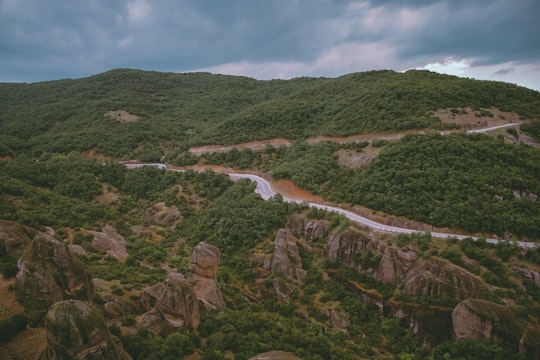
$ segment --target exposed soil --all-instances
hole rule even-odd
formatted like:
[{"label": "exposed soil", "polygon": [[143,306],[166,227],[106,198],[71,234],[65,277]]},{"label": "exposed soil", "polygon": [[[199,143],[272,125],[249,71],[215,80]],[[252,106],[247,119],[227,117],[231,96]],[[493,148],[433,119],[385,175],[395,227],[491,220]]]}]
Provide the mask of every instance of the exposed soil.
[{"label": "exposed soil", "polygon": [[265,147],[270,145],[275,147],[286,146],[291,146],[292,142],[286,139],[282,138],[277,138],[273,139],[258,141],[254,141],[232,145],[210,145],[190,148],[189,151],[193,154],[197,155],[201,155],[205,153],[214,153],[229,152],[235,148],[239,150],[247,149],[256,150],[261,150],[265,149]]},{"label": "exposed soil", "polygon": [[46,332],[44,328],[27,328],[27,329],[18,334],[13,340],[6,344],[0,344],[0,358],[4,360],[15,360],[19,359],[38,360],[47,347]]},{"label": "exposed soil", "polygon": [[277,193],[279,193],[285,197],[296,200],[311,202],[315,202],[322,203],[323,201],[321,197],[313,194],[295,185],[291,180],[281,179],[276,181],[271,181],[271,186],[273,190]]},{"label": "exposed soil", "polygon": [[[457,124],[461,129],[468,130],[483,128],[507,124],[514,123],[523,123],[519,115],[515,113],[505,112],[493,107],[488,109],[474,110],[469,107],[467,108],[459,108],[459,113],[452,112],[451,109],[440,109],[433,113],[433,116],[439,117],[440,120],[444,123],[448,123]],[[490,112],[492,116],[487,115]]]},{"label": "exposed soil", "polygon": [[137,116],[132,114],[131,114],[124,110],[118,110],[114,111],[109,111],[104,114],[106,116],[116,120],[122,123],[135,122],[139,120],[141,118]]}]

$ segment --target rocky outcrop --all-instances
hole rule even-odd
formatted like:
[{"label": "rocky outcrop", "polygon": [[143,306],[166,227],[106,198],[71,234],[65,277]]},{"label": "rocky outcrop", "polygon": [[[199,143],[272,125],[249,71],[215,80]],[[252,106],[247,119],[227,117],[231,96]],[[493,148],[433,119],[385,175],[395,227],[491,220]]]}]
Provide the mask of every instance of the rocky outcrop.
[{"label": "rocky outcrop", "polygon": [[406,273],[411,269],[418,256],[416,252],[411,250],[410,251],[406,251],[393,247],[385,247],[375,277],[378,280],[389,283],[396,283],[403,278]]},{"label": "rocky outcrop", "polygon": [[372,250],[379,251],[379,243],[371,240],[361,232],[354,229],[348,229],[345,231],[338,234],[331,235],[327,246],[328,252],[328,256],[330,259],[348,267],[359,268],[361,267],[360,258],[362,253]]},{"label": "rocky outcrop", "polygon": [[499,344],[507,344],[516,348],[520,341],[525,325],[518,321],[514,313],[508,307],[484,300],[474,299],[467,299],[456,306],[452,312],[453,329],[455,338],[469,338],[479,340],[491,340]]},{"label": "rocky outcrop", "polygon": [[431,348],[444,341],[452,339],[452,309],[440,307],[404,303],[391,301],[387,301],[384,305],[384,311],[386,315],[399,319],[402,325],[410,329],[413,334],[423,346]]},{"label": "rocky outcrop", "polygon": [[110,334],[98,309],[86,302],[71,300],[56,303],[51,306],[45,318],[45,325],[47,341],[47,358],[51,360],[62,360],[67,359],[86,360],[101,359],[126,360],[131,358],[123,349],[120,342]]},{"label": "rocky outcrop", "polygon": [[143,217],[147,224],[152,225],[158,225],[173,228],[182,221],[182,217],[180,212],[176,206],[168,207],[163,203],[158,203],[151,207],[146,210]]},{"label": "rocky outcrop", "polygon": [[23,305],[31,323],[39,323],[51,305],[56,302],[69,299],[88,300],[94,298],[94,288],[92,278],[85,268],[84,264],[72,255],[67,245],[46,234],[40,233],[33,240],[19,260],[18,265],[19,270],[16,276],[16,291],[19,302]]},{"label": "rocky outcrop", "polygon": [[102,232],[91,232],[94,236],[92,240],[92,246],[105,250],[108,255],[115,258],[119,260],[123,260],[127,258],[129,254],[126,249],[127,242],[124,237],[116,232],[116,229],[108,225],[104,227]]},{"label": "rocky outcrop", "polygon": [[143,319],[147,322],[149,317],[153,319],[152,326],[159,322],[159,326],[166,327],[173,329],[183,326],[191,328],[197,328],[199,321],[199,314],[198,301],[195,293],[190,283],[180,274],[170,273],[166,280],[153,286],[142,289],[141,298],[143,305],[150,313],[143,315]]},{"label": "rocky outcrop", "polygon": [[279,229],[275,237],[274,244],[274,250],[272,258],[265,265],[266,268],[276,273],[284,276],[289,280],[299,283],[301,283],[305,280],[306,272],[302,268],[302,263],[297,245],[296,240],[289,230],[285,229]]},{"label": "rocky outcrop", "polygon": [[340,310],[327,310],[327,315],[329,319],[331,324],[334,328],[342,331],[346,331],[349,327],[351,323],[347,315],[344,311]]},{"label": "rocky outcrop", "polygon": [[328,237],[330,229],[330,225],[328,221],[324,220],[316,220],[306,219],[300,215],[292,215],[288,220],[287,224],[287,228],[296,236],[300,236],[310,240],[325,239]]},{"label": "rocky outcrop", "polygon": [[0,246],[4,245],[7,253],[8,254],[15,258],[21,257],[25,249],[31,242],[34,237],[40,233],[36,230],[12,221],[0,220]]},{"label": "rocky outcrop", "polygon": [[540,287],[540,273],[536,271],[524,268],[522,268],[516,267],[515,270],[519,273],[522,278],[529,280],[533,282],[538,286]]},{"label": "rocky outcrop", "polygon": [[188,268],[188,279],[193,285],[193,289],[197,298],[210,308],[225,308],[225,303],[221,291],[217,286],[216,279],[220,258],[219,248],[201,241],[194,249]]},{"label": "rocky outcrop", "polygon": [[[371,239],[358,230],[353,229],[349,229],[341,233],[337,234],[331,236],[328,243],[328,257],[344,266],[351,267],[362,270],[383,282],[396,283],[403,278],[406,273],[411,269],[418,256],[416,252],[412,250],[402,250]],[[381,259],[376,262],[375,259]]]},{"label": "rocky outcrop", "polygon": [[519,343],[519,351],[523,359],[540,359],[540,326],[532,324],[528,324],[530,325],[524,331]]},{"label": "rocky outcrop", "polygon": [[487,286],[482,279],[460,267],[440,258],[432,258],[415,266],[407,273],[406,280],[403,291],[404,294],[411,296],[440,297],[446,297],[460,300],[475,297],[480,287]]}]

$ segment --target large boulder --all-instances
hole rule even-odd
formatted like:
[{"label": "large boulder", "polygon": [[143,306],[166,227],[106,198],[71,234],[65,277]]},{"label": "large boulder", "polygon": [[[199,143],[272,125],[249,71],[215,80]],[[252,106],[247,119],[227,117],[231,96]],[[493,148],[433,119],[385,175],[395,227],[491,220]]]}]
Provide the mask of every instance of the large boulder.
[{"label": "large boulder", "polygon": [[55,239],[49,235],[40,232],[32,241],[18,262],[19,271],[16,276],[16,290],[18,301],[23,305],[31,323],[39,323],[52,304],[66,299],[91,300],[94,296],[94,287],[92,278],[85,268],[84,264],[73,255],[66,244]]},{"label": "large boulder", "polygon": [[164,322],[159,326],[166,327],[173,329],[184,326],[191,328],[197,328],[199,323],[199,310],[197,297],[190,283],[180,274],[174,273],[170,273],[164,282],[142,289],[141,298],[143,305],[151,314],[143,316],[147,323],[151,317],[152,327],[156,326],[156,318],[161,318]]},{"label": "large boulder", "polygon": [[19,258],[23,254],[24,250],[31,242],[34,237],[40,233],[32,228],[12,221],[0,220],[0,246],[5,246],[6,253],[15,258]]},{"label": "large boulder", "polygon": [[498,344],[506,344],[517,349],[523,333],[525,325],[517,319],[513,311],[506,306],[494,303],[489,301],[477,299],[467,299],[458,304],[452,312],[452,319],[455,338],[469,338],[479,340],[490,340]]},{"label": "large boulder", "polygon": [[291,233],[288,229],[279,229],[274,240],[274,250],[272,258],[265,265],[266,268],[276,273],[284,276],[289,280],[300,283],[304,281],[306,275],[306,271],[302,269],[302,263],[295,237]]},{"label": "large boulder", "polygon": [[385,247],[375,277],[378,280],[389,283],[397,283],[402,279],[413,266],[414,262],[417,260],[418,256],[416,252],[412,250],[407,251],[394,247]]},{"label": "large boulder", "polygon": [[75,300],[67,300],[52,304],[44,320],[47,340],[47,358],[51,360],[96,360],[101,359],[126,360],[131,358],[123,349],[119,341],[110,334],[98,309],[89,303]]},{"label": "large boulder", "polygon": [[105,250],[108,255],[115,258],[119,260],[123,260],[127,258],[129,254],[126,249],[127,242],[125,238],[121,235],[117,233],[116,229],[111,226],[107,225],[102,230],[102,232],[90,232],[94,236],[92,240],[92,246]]},{"label": "large boulder", "polygon": [[479,289],[488,285],[480,278],[460,267],[440,258],[432,258],[415,266],[407,273],[403,293],[410,296],[439,297],[444,297],[462,300],[476,297]]},{"label": "large boulder", "polygon": [[201,300],[205,305],[211,308],[225,308],[225,303],[221,291],[217,286],[216,279],[220,258],[220,253],[218,247],[202,242],[195,246],[188,268],[188,279],[193,285],[193,289],[196,295],[197,299]]}]

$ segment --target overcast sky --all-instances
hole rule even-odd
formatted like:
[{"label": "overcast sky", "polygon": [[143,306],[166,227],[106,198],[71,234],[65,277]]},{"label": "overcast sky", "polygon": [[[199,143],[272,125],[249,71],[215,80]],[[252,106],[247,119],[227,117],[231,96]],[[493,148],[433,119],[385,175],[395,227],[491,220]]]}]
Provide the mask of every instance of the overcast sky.
[{"label": "overcast sky", "polygon": [[0,81],[32,82],[55,79],[84,77],[119,67],[174,72],[208,71],[215,73],[243,75],[261,79],[321,76],[334,77],[348,73],[376,69],[390,69],[401,71],[413,68],[424,68],[466,77],[504,81],[540,90],[540,0],[383,0],[361,1],[330,0],[6,0],[0,0]]}]

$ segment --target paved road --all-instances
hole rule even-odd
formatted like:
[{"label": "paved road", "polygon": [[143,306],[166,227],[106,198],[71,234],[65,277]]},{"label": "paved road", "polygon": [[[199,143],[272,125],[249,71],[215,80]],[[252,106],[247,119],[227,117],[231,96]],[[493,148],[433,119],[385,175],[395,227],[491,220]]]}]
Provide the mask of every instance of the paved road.
[{"label": "paved road", "polygon": [[[412,233],[418,233],[419,231],[411,229],[396,227],[382,224],[366,218],[347,210],[337,207],[303,201],[289,198],[284,196],[284,201],[302,203],[315,208],[336,212],[343,215],[352,221],[380,231],[411,234]],[[262,198],[266,200],[276,195],[268,181],[259,176],[251,174],[229,174],[232,180],[247,179],[254,181],[257,185],[255,190]],[[445,238],[454,238],[461,240],[468,238],[479,239],[477,237],[446,233],[435,232],[431,232],[432,237]],[[536,243],[524,242],[516,242],[521,247],[536,247]],[[495,244],[500,241],[497,239],[493,239],[487,238],[486,242]]]},{"label": "paved road", "polygon": [[509,123],[511,124],[507,124],[495,126],[487,128],[471,130],[468,130],[467,133],[483,133],[488,132],[494,130],[511,127],[518,126],[522,124],[520,123]]}]

